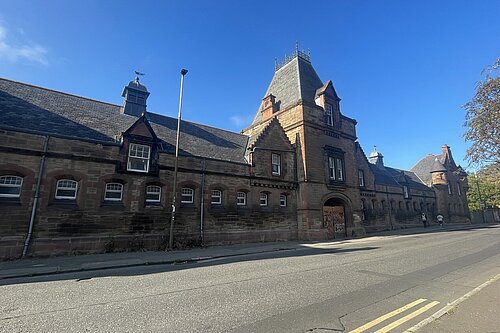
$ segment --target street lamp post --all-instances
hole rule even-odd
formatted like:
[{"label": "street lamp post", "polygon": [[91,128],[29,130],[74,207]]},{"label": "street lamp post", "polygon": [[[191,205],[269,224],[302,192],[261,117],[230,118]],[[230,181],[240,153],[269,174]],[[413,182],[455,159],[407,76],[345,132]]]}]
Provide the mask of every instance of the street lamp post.
[{"label": "street lamp post", "polygon": [[187,74],[188,70],[182,68],[181,73],[180,93],[179,102],[178,118],[176,138],[176,142],[175,157],[174,168],[173,191],[172,208],[172,212],[170,224],[169,243],[169,248],[172,249],[173,247],[174,236],[173,235],[175,219],[176,207],[177,182],[178,166],[179,147],[180,131],[182,104],[183,93],[184,77]]}]

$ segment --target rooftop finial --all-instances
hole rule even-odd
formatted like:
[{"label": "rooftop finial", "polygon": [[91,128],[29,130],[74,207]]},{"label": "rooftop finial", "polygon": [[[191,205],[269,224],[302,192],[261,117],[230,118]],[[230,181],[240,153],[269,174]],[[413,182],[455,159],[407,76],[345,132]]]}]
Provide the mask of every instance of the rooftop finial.
[{"label": "rooftop finial", "polygon": [[300,51],[299,48],[299,44],[297,40],[295,44],[295,49],[292,53],[292,55],[288,56],[285,54],[284,60],[278,63],[276,57],[275,60],[275,71],[279,70],[281,68],[290,62],[297,57],[302,59],[308,62],[310,62],[310,49],[307,54],[305,51]]},{"label": "rooftop finial", "polygon": [[140,76],[144,76],[145,74],[146,73],[142,73],[138,71],[134,71],[136,75],[135,81],[138,82],[139,82],[139,78]]}]

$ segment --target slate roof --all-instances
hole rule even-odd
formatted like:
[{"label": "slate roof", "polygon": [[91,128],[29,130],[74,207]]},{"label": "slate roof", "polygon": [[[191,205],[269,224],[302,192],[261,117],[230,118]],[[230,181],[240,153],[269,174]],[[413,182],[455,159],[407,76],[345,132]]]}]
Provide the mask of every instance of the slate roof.
[{"label": "slate roof", "polygon": [[403,182],[400,180],[402,171],[405,176],[407,186],[410,188],[423,191],[430,191],[431,189],[423,183],[415,173],[411,171],[404,170],[383,166],[384,167],[379,167],[371,163],[369,164],[370,168],[375,176],[375,180],[376,184],[382,185],[393,186],[402,186]]},{"label": "slate roof", "polygon": [[[125,131],[136,121],[138,117],[123,114],[121,106],[27,84],[0,78],[0,128],[27,131],[34,131],[46,134],[78,139],[91,140],[104,143],[115,143],[115,137]],[[248,136],[186,121],[181,121],[181,154],[190,155],[242,163],[247,163],[244,157]],[[163,142],[164,152],[174,152],[177,123],[177,119],[148,112],[147,117],[158,137]]]},{"label": "slate roof", "polygon": [[430,154],[418,161],[416,165],[411,168],[411,171],[415,173],[424,183],[429,184],[431,183],[432,177],[431,173],[430,172],[432,169],[434,165],[436,158],[442,163],[442,155],[438,155]]},{"label": "slate roof", "polygon": [[[266,97],[270,94],[275,95],[278,106],[278,110],[286,109],[300,101],[314,103],[317,90],[324,86],[324,85],[309,61],[298,55],[288,63],[276,71],[268,88],[264,97]],[[262,103],[253,121],[252,125],[259,123],[261,120]]]}]

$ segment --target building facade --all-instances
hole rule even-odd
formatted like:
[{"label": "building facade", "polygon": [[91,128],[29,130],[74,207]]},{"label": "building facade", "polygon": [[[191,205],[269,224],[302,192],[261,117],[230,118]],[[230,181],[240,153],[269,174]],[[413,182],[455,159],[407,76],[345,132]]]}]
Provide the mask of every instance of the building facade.
[{"label": "building facade", "polygon": [[[441,155],[424,158],[410,172],[384,166],[382,154],[375,150],[367,158],[357,140],[355,120],[341,114],[340,101],[331,81],[322,82],[312,66],[308,55],[297,50],[278,67],[252,124],[239,134],[186,121],[181,122],[180,145],[174,237],[176,247],[253,242],[295,240],[323,240],[363,235],[372,231],[419,226],[421,213],[426,213],[431,220],[438,212],[444,214],[449,223],[468,221],[466,174],[453,160],[448,146]],[[168,243],[172,206],[177,119],[149,112],[146,105],[149,92],[137,77],[123,89],[124,105],[115,105],[6,79],[0,79],[0,259],[16,258],[26,255],[38,256],[165,248]]]}]

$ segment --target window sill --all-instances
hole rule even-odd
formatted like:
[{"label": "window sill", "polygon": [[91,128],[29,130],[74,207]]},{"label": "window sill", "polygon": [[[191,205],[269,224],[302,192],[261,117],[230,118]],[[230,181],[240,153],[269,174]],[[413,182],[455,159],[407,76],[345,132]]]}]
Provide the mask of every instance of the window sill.
[{"label": "window sill", "polygon": [[100,206],[102,208],[112,208],[121,209],[125,208],[125,207],[122,201],[103,201]]},{"label": "window sill", "polygon": [[146,202],[144,207],[147,209],[150,209],[155,210],[164,209],[164,207],[161,202]]},{"label": "window sill", "polygon": [[49,203],[49,207],[50,206],[54,208],[71,209],[78,209],[79,207],[75,199],[72,200],[68,199],[69,200],[61,199],[54,199],[53,201]]}]

